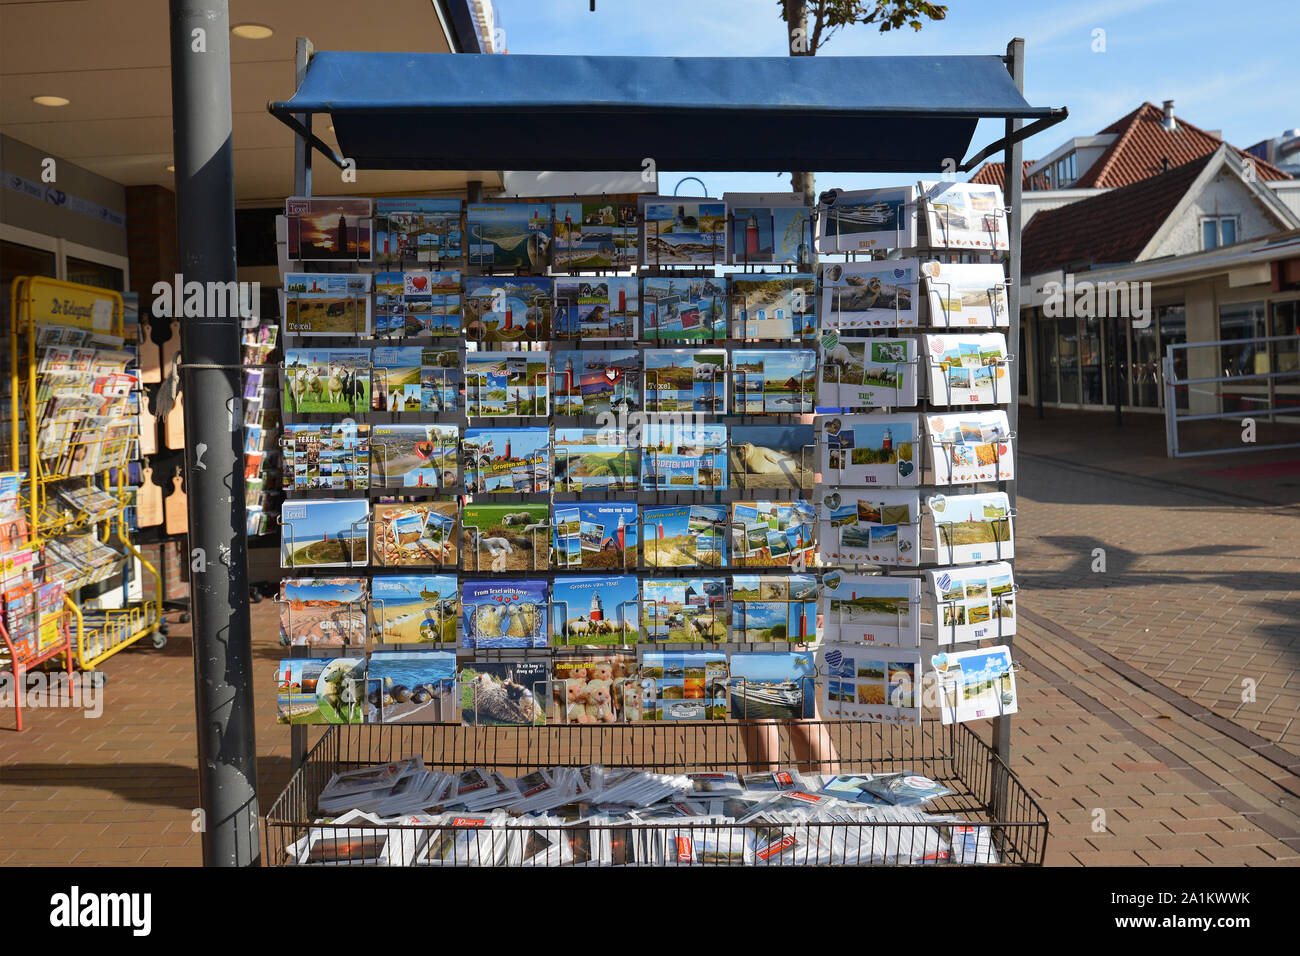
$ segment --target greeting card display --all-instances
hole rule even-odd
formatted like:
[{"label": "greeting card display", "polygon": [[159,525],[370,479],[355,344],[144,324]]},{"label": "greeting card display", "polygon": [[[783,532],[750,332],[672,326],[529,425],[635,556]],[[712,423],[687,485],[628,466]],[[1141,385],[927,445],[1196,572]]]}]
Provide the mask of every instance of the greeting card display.
[{"label": "greeting card display", "polygon": [[363,722],[363,703],[365,691],[366,657],[350,657],[346,658],[299,658],[280,661],[277,671],[277,720],[283,724],[358,724]]},{"label": "greeting card display", "polygon": [[544,272],[550,264],[552,244],[551,207],[546,201],[525,202],[468,203],[465,210],[467,262],[470,266],[491,272]]},{"label": "greeting card display", "polygon": [[918,419],[917,415],[836,415],[823,418],[820,470],[825,481],[835,486],[863,486],[867,485],[916,486],[920,479],[919,460],[917,456]]},{"label": "greeting card display", "polygon": [[664,277],[646,276],[642,281],[641,297],[643,310],[642,319],[642,337],[649,341],[709,341],[725,339],[727,315],[725,280],[711,276],[693,277]]},{"label": "greeting card display", "polygon": [[936,484],[959,484],[1008,480],[1014,478],[1014,463],[1007,414],[1000,410],[925,416]]},{"label": "greeting card display", "polygon": [[723,199],[730,216],[729,261],[737,266],[767,263],[803,264],[810,261],[813,242],[811,209],[803,201],[801,195],[790,193],[725,193]]},{"label": "greeting card display", "polygon": [[816,666],[811,652],[736,652],[729,657],[731,718],[736,719],[810,719],[815,715]]},{"label": "greeting card display", "polygon": [[285,349],[283,409],[292,413],[322,413],[354,415],[370,409],[370,349]]},{"label": "greeting card display", "polygon": [[816,279],[811,273],[743,273],[728,277],[732,306],[731,326],[734,337],[749,340],[814,340],[817,334]]},{"label": "greeting card display", "polygon": [[823,492],[818,506],[820,554],[826,563],[847,565],[870,564],[907,566],[919,563],[919,535],[920,501],[917,492],[837,489]]},{"label": "greeting card display", "polygon": [[282,444],[284,459],[283,479],[286,489],[305,490],[364,490],[370,486],[370,426],[345,421],[331,424],[288,424],[283,427]]},{"label": "greeting card display", "polygon": [[544,661],[475,662],[464,664],[460,673],[461,703],[461,722],[467,726],[527,726],[544,724],[546,720],[546,702],[548,698],[548,681],[547,666]]},{"label": "greeting card display", "polygon": [[318,647],[358,646],[366,644],[367,619],[366,608],[368,587],[366,580],[361,578],[287,578],[280,582],[280,635],[282,644],[297,646]]},{"label": "greeting card display", "polygon": [[639,582],[635,574],[621,575],[575,576],[556,576],[552,588],[552,644],[558,647],[565,646],[602,645],[621,646],[634,645],[638,642]]},{"label": "greeting card display", "polygon": [[724,349],[651,349],[644,352],[645,403],[646,411],[656,413],[684,412],[721,414],[726,411],[728,352]]},{"label": "greeting card display", "polygon": [[555,292],[556,304],[556,337],[568,339],[629,341],[636,338],[637,318],[640,312],[639,293],[639,280],[634,276],[618,277],[583,277],[571,279],[561,278],[556,280]]},{"label": "greeting card display", "polygon": [[281,568],[337,567],[363,565],[369,562],[368,542],[369,501],[362,499],[308,500],[285,501],[281,510]]},{"label": "greeting card display", "polygon": [[675,424],[652,420],[641,427],[641,487],[646,490],[667,489],[685,490],[726,488],[727,482],[727,427],[721,424]]},{"label": "greeting card display", "polygon": [[285,210],[288,242],[287,258],[291,261],[369,262],[372,258],[372,233],[373,223],[372,200],[365,198],[321,197],[291,197],[286,200]]},{"label": "greeting card display", "polygon": [[626,433],[620,429],[608,428],[556,428],[554,434],[554,469],[555,491],[562,492],[636,490],[638,483],[639,452],[627,442]]},{"label": "greeting card display", "polygon": [[555,240],[552,261],[553,269],[571,271],[623,270],[635,267],[637,260],[638,217],[636,204],[601,200],[589,202],[561,202],[555,204]]},{"label": "greeting card display", "polygon": [[730,554],[732,567],[781,567],[804,568],[816,549],[814,534],[815,512],[811,502],[794,500],[790,501],[761,501],[732,504]]},{"label": "greeting card display", "polygon": [[415,346],[375,348],[372,353],[372,381],[371,406],[373,410],[398,414],[418,412],[455,412],[459,406],[460,358],[457,350]]},{"label": "greeting card display", "polygon": [[798,644],[813,643],[817,638],[818,585],[814,575],[733,575],[732,582],[729,640],[744,643],[790,642]]},{"label": "greeting card display", "polygon": [[544,570],[548,569],[548,542],[550,530],[549,510],[546,503],[487,504],[474,502],[463,505],[462,517],[464,540],[463,566],[466,570],[499,572]]},{"label": "greeting card display", "polygon": [[437,271],[380,272],[374,275],[375,305],[375,334],[377,338],[392,339],[455,336],[461,332],[461,272],[452,270]]},{"label": "greeting card display", "polygon": [[1012,399],[1011,382],[1004,333],[984,333],[964,335],[926,335],[925,342],[929,372],[931,402],[942,405],[1008,404]]},{"label": "greeting card display", "polygon": [[554,504],[553,564],[560,568],[599,570],[630,570],[636,567],[637,541],[637,506],[635,502],[586,502],[573,504]]},{"label": "greeting card display", "polygon": [[821,195],[819,206],[817,249],[822,253],[911,248],[917,245],[916,191],[914,187],[888,187],[853,191],[831,190]]},{"label": "greeting card display", "polygon": [[641,355],[636,349],[611,350],[556,351],[551,373],[555,416],[568,416],[628,413],[640,407]]},{"label": "greeting card display", "polygon": [[373,507],[372,525],[373,533],[372,562],[379,567],[457,567],[459,534],[456,502],[407,501],[391,503],[376,503]]},{"label": "greeting card display", "polygon": [[462,219],[461,201],[456,198],[396,197],[376,200],[374,205],[375,231],[374,261],[385,269],[427,268],[459,263],[463,256]]},{"label": "greeting card display", "polygon": [[821,359],[818,368],[818,384],[816,400],[817,405],[850,409],[914,406],[917,400],[916,364],[917,360],[915,338],[846,338],[831,330],[820,339]]},{"label": "greeting card display", "polygon": [[926,500],[934,522],[938,564],[959,564],[1005,560],[1014,557],[1014,534],[1008,496],[1002,492],[981,494],[948,496],[936,495]]},{"label": "greeting card display", "polygon": [[640,686],[637,677],[637,663],[635,654],[617,653],[556,657],[552,664],[550,721],[556,723],[580,724],[613,723],[640,719]]},{"label": "greeting card display", "polygon": [[462,606],[463,610],[462,645],[468,648],[544,648],[548,642],[547,582],[543,579],[490,579],[462,582]]},{"label": "greeting card display", "polygon": [[919,261],[914,259],[837,263],[826,264],[822,271],[822,298],[821,311],[823,328],[835,329],[915,327],[918,323],[919,275]]},{"label": "greeting card display", "polygon": [[958,652],[943,652],[930,657],[941,700],[941,719],[944,724],[961,723],[966,721],[1011,715],[1019,710],[1012,660],[1008,646],[999,646]]},{"label": "greeting card display", "polygon": [[819,649],[819,669],[822,674],[822,716],[828,719],[843,719],[896,724],[919,724],[921,717],[921,653],[898,648],[878,648],[852,644],[828,644]]},{"label": "greeting card display", "polygon": [[371,425],[370,448],[373,487],[387,489],[418,488],[436,490],[451,490],[458,487],[458,426],[434,424]]},{"label": "greeting card display", "polygon": [[366,674],[366,723],[426,723],[459,720],[455,690],[456,654],[448,651],[377,651],[371,654]]},{"label": "greeting card display", "polygon": [[645,652],[640,671],[642,720],[675,721],[725,720],[728,713],[728,667],[726,655],[720,652]]},{"label": "greeting card display", "polygon": [[540,493],[550,490],[551,474],[551,454],[550,431],[546,427],[512,428],[466,428],[463,445],[466,492],[472,494],[513,493]]},{"label": "greeting card display", "polygon": [[834,570],[824,574],[821,602],[823,641],[830,643],[857,644],[885,647],[919,647],[919,607],[921,596],[920,582],[918,578],[855,574]]},{"label": "greeting card display", "polygon": [[666,507],[647,508],[642,511],[645,540],[642,549],[642,558],[645,566],[673,568],[722,567],[725,562],[725,546],[727,535],[728,510],[726,505],[694,504]]},{"label": "greeting card display", "polygon": [[465,378],[467,413],[468,417],[545,417],[549,416],[548,386],[549,354],[545,352],[509,352],[488,351],[465,353]]},{"label": "greeting card display", "polygon": [[552,280],[544,277],[507,277],[477,276],[465,278],[465,336],[469,340],[494,344],[508,342],[544,340],[552,337],[554,302]]},{"label": "greeting card display", "polygon": [[811,489],[814,482],[814,431],[812,425],[731,425],[730,430],[730,487],[738,489]]},{"label": "greeting card display", "polygon": [[420,574],[375,576],[371,582],[371,612],[374,641],[384,644],[455,644],[458,640],[461,610],[459,586],[455,575]]},{"label": "greeting card display", "polygon": [[998,263],[945,263],[930,261],[920,266],[927,292],[929,311],[929,325],[936,327],[958,328],[965,327],[1006,327],[1009,323],[1009,312],[1003,267]]},{"label": "greeting card display", "polygon": [[816,351],[809,349],[757,350],[736,350],[733,356],[734,398],[735,413],[756,415],[773,414],[808,414],[813,411],[816,388]]},{"label": "greeting card display", "polygon": [[1005,251],[1008,247],[1008,228],[1001,187],[989,184],[922,181],[921,187],[929,238],[928,245],[933,248],[988,250]]},{"label": "greeting card display", "polygon": [[1013,573],[1010,563],[1000,562],[995,564],[946,568],[926,572],[929,595],[934,604],[934,621],[938,642],[942,645],[978,640],[1006,638],[1016,632],[1016,621]]},{"label": "greeting card display", "polygon": [[644,206],[641,265],[652,268],[692,265],[719,265],[725,262],[725,252],[727,219],[725,203],[712,199],[682,199],[677,197],[647,196],[640,199]]},{"label": "greeting card display", "polygon": [[642,581],[641,596],[641,628],[644,641],[655,643],[718,643],[726,640],[727,630],[725,603],[725,586],[722,578],[701,578],[681,579],[647,578]]},{"label": "greeting card display", "polygon": [[370,293],[372,280],[369,274],[340,273],[289,273],[284,276],[284,330],[286,335],[346,336],[360,338],[369,337],[371,329]]}]

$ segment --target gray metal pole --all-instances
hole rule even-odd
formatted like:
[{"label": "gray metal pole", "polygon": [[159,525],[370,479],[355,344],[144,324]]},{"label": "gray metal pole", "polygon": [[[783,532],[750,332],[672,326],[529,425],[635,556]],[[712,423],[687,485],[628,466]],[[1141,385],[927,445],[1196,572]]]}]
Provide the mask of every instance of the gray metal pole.
[{"label": "gray metal pole", "polygon": [[252,667],[246,560],[247,556],[242,451],[240,319],[227,308],[209,309],[220,296],[207,296],[208,283],[236,282],[229,21],[227,0],[170,0],[171,64],[179,268],[185,282],[204,283],[205,314],[181,319],[182,387],[185,398],[185,465],[187,482],[200,803],[203,811],[203,850],[205,866],[260,865]]},{"label": "gray metal pole", "polygon": [[1118,316],[1111,316],[1111,344],[1113,372],[1111,385],[1114,395],[1115,424],[1121,427],[1123,423],[1123,416],[1122,412],[1123,398],[1120,387],[1121,376],[1120,372],[1122,356],[1127,356],[1127,348],[1121,353],[1119,338],[1121,326]]}]

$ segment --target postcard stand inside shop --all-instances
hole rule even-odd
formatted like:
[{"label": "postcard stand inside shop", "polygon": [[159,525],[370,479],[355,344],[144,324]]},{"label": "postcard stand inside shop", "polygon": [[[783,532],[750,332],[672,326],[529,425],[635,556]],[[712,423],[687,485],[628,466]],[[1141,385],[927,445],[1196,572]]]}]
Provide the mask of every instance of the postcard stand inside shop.
[{"label": "postcard stand inside shop", "polygon": [[[312,148],[339,165],[342,157],[311,132],[313,115],[330,113],[342,148],[359,169],[590,168],[579,144],[588,141],[593,114],[582,96],[592,89],[637,90],[627,101],[601,104],[610,129],[600,162],[636,168],[642,156],[653,155],[660,169],[745,170],[817,166],[831,171],[870,172],[943,169],[944,157],[966,155],[978,116],[1005,119],[1006,135],[962,164],[965,171],[1000,151],[1008,169],[1020,169],[1021,140],[1065,118],[1065,110],[1030,107],[1022,98],[1024,41],[1009,43],[1006,56],[912,58],[905,83],[900,81],[895,58],[709,58],[689,61],[690,70],[717,70],[717,89],[682,76],[683,61],[608,57],[507,57],[311,52],[309,42],[299,40],[299,87],[291,100],[270,104],[270,111],[299,134],[294,195],[310,195]],[[596,760],[669,771],[723,767],[766,770],[793,764],[799,753],[789,725],[775,725],[776,752],[760,765],[738,747],[737,734],[720,721],[697,723],[495,727],[489,739],[448,723],[393,728],[333,726],[309,753],[306,727],[293,726],[295,780],[267,816],[269,859],[282,863],[313,814],[318,785],[337,769],[379,763],[415,748],[434,770],[497,765],[519,769]],[[1009,720],[995,720],[992,751],[967,727],[927,721],[905,726],[843,719],[804,722],[836,746],[842,772],[913,767],[954,788],[953,809],[994,829],[1002,862],[1042,863],[1047,820],[1009,771]],[[757,124],[787,122],[796,96],[806,157],[791,156],[791,142],[682,136],[678,126],[688,116],[697,123],[701,106],[716,110],[716,89],[738,91],[728,109]],[[719,345],[728,340],[733,305],[719,289],[704,316],[695,308],[688,318],[707,334],[665,333],[662,318],[680,297],[643,294],[642,341],[671,348]],[[693,217],[680,208],[640,219],[646,278],[678,276],[682,263],[667,257],[672,227]],[[703,414],[763,422],[767,416],[747,414],[745,375],[722,365],[704,376]],[[1008,179],[1007,210],[995,214],[1007,235],[1009,340],[1018,335],[1019,180]],[[652,413],[666,410],[655,368],[641,373],[643,406]],[[732,220],[722,215],[723,244],[707,241],[698,266],[724,265]],[[643,506],[637,519],[639,567],[653,567],[653,550]],[[482,219],[466,216],[469,265],[496,266],[473,241]],[[509,131],[519,122],[542,122],[551,135],[522,144]],[[744,482],[729,480],[713,492],[723,502],[749,499]],[[662,204],[693,205],[697,228],[711,200],[655,196]],[[495,89],[518,90],[512,112],[501,113],[492,97]],[[812,497],[802,481],[797,488],[762,491],[764,497]],[[799,409],[812,403],[811,390],[802,375],[794,389]],[[484,382],[466,383],[467,399],[482,411]],[[892,361],[919,381],[919,356]],[[515,492],[491,501],[537,501],[537,492]],[[719,572],[703,564],[682,572],[691,580]],[[650,489],[654,505],[665,504],[669,489],[657,483]],[[961,778],[963,765],[992,768],[971,781]],[[841,102],[846,88],[866,91],[855,106]],[[736,326],[737,341],[749,338],[748,314]],[[1011,497],[1006,521],[1014,514],[1014,482],[1000,483]],[[546,390],[551,373],[542,371],[530,384]],[[615,613],[623,619],[639,610],[630,600]],[[554,600],[544,609],[567,614],[567,603]],[[785,264],[761,263],[764,271],[785,271]],[[533,541],[554,529],[538,524]],[[814,344],[795,334],[786,344]],[[385,77],[382,86],[370,89],[370,77]],[[1014,372],[1014,357],[1005,356],[1005,372]],[[723,541],[737,523],[724,521]],[[805,444],[800,462],[816,453]],[[735,397],[727,408],[728,379]],[[541,495],[553,497],[549,479]]]}]

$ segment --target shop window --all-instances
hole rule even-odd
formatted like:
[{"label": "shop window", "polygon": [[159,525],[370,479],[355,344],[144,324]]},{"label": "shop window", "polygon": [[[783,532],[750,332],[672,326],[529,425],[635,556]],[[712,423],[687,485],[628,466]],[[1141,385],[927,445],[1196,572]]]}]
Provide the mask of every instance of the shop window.
[{"label": "shop window", "polygon": [[1159,343],[1158,325],[1152,323],[1142,328],[1132,327],[1132,355],[1131,372],[1133,405],[1140,408],[1156,408],[1161,406],[1161,357]]},{"label": "shop window", "polygon": [[1059,372],[1060,402],[1067,404],[1076,404],[1080,403],[1079,338],[1075,318],[1062,318],[1057,320],[1057,357]]},{"label": "shop window", "polygon": [[55,252],[40,249],[8,241],[0,241],[0,314],[3,318],[5,330],[9,328],[10,289],[13,279],[20,276],[45,276],[51,278],[57,277]]},{"label": "shop window", "polygon": [[[1273,302],[1271,308],[1271,323],[1269,332],[1270,336],[1300,336],[1300,299],[1282,302]],[[1275,372],[1295,372],[1300,370],[1300,340],[1294,339],[1289,342],[1283,341],[1273,342],[1271,370]]]},{"label": "shop window", "polygon": [[1094,316],[1081,319],[1081,334],[1079,340],[1079,358],[1081,397],[1083,404],[1101,406],[1106,402],[1102,373],[1101,320]]},{"label": "shop window", "polygon": [[[1266,335],[1264,302],[1255,302],[1221,306],[1219,314],[1221,340],[1242,340],[1240,344],[1220,346],[1221,367],[1225,376],[1245,376],[1269,371],[1267,343],[1251,341]],[[1258,405],[1247,392],[1259,391],[1265,388],[1263,380],[1253,379],[1244,382],[1234,388],[1225,388],[1223,411],[1248,410]]]},{"label": "shop window", "polygon": [[1038,379],[1041,401],[1053,403],[1059,401],[1056,324],[1055,320],[1043,319],[1040,314],[1036,327],[1036,339],[1038,347]]},{"label": "shop window", "polygon": [[[1160,338],[1160,348],[1158,354],[1162,360],[1167,351],[1167,346],[1186,343],[1186,315],[1184,306],[1180,305],[1162,306],[1157,309],[1157,322]],[[1180,380],[1187,378],[1187,349],[1176,349],[1173,354],[1174,376]],[[1185,386],[1175,390],[1176,409],[1188,409],[1188,393]]]},{"label": "shop window", "polygon": [[125,290],[123,270],[100,263],[68,257],[66,261],[67,281],[114,290],[120,292]]}]

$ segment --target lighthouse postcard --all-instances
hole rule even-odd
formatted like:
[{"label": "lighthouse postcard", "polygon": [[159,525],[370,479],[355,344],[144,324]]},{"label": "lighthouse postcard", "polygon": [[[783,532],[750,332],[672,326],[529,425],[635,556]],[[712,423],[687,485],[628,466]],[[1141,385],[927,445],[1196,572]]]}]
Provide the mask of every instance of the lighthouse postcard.
[{"label": "lighthouse postcard", "polygon": [[465,336],[467,340],[490,343],[546,340],[551,339],[554,307],[552,279],[545,277],[486,277],[466,277],[464,302]]},{"label": "lighthouse postcard", "polygon": [[592,416],[634,412],[641,408],[641,356],[637,349],[599,349],[595,350],[564,350],[555,352],[551,369],[552,392],[554,396],[554,414],[558,416]]},{"label": "lighthouse postcard", "polygon": [[364,499],[325,499],[284,502],[281,513],[281,568],[339,567],[364,566],[369,562],[368,545],[369,500]]},{"label": "lighthouse postcard", "polygon": [[[569,505],[555,505],[555,542],[557,567],[591,570],[635,570],[638,536],[637,506],[635,502],[582,502]],[[576,538],[577,548],[572,547]]]},{"label": "lighthouse postcard", "polygon": [[567,339],[628,341],[637,337],[637,318],[640,312],[638,278],[634,276],[617,276],[605,277],[584,276],[556,279],[556,337]]},{"label": "lighthouse postcard", "polygon": [[285,213],[287,224],[289,261],[369,262],[372,258],[373,211],[372,200],[363,198],[325,197],[291,197],[286,200]]},{"label": "lighthouse postcard", "polygon": [[792,193],[725,193],[723,198],[729,212],[729,262],[735,265],[746,265],[772,263],[797,264],[810,261],[814,242],[811,209],[804,204],[800,195]]},{"label": "lighthouse postcard", "polygon": [[919,459],[917,455],[919,422],[917,415],[832,415],[822,419],[823,441],[820,445],[820,471],[826,481],[846,487],[883,486],[916,486],[920,477]]},{"label": "lighthouse postcard", "polygon": [[559,647],[592,645],[603,646],[635,646],[638,640],[639,580],[635,574],[612,575],[556,576],[552,586],[552,645]]}]

